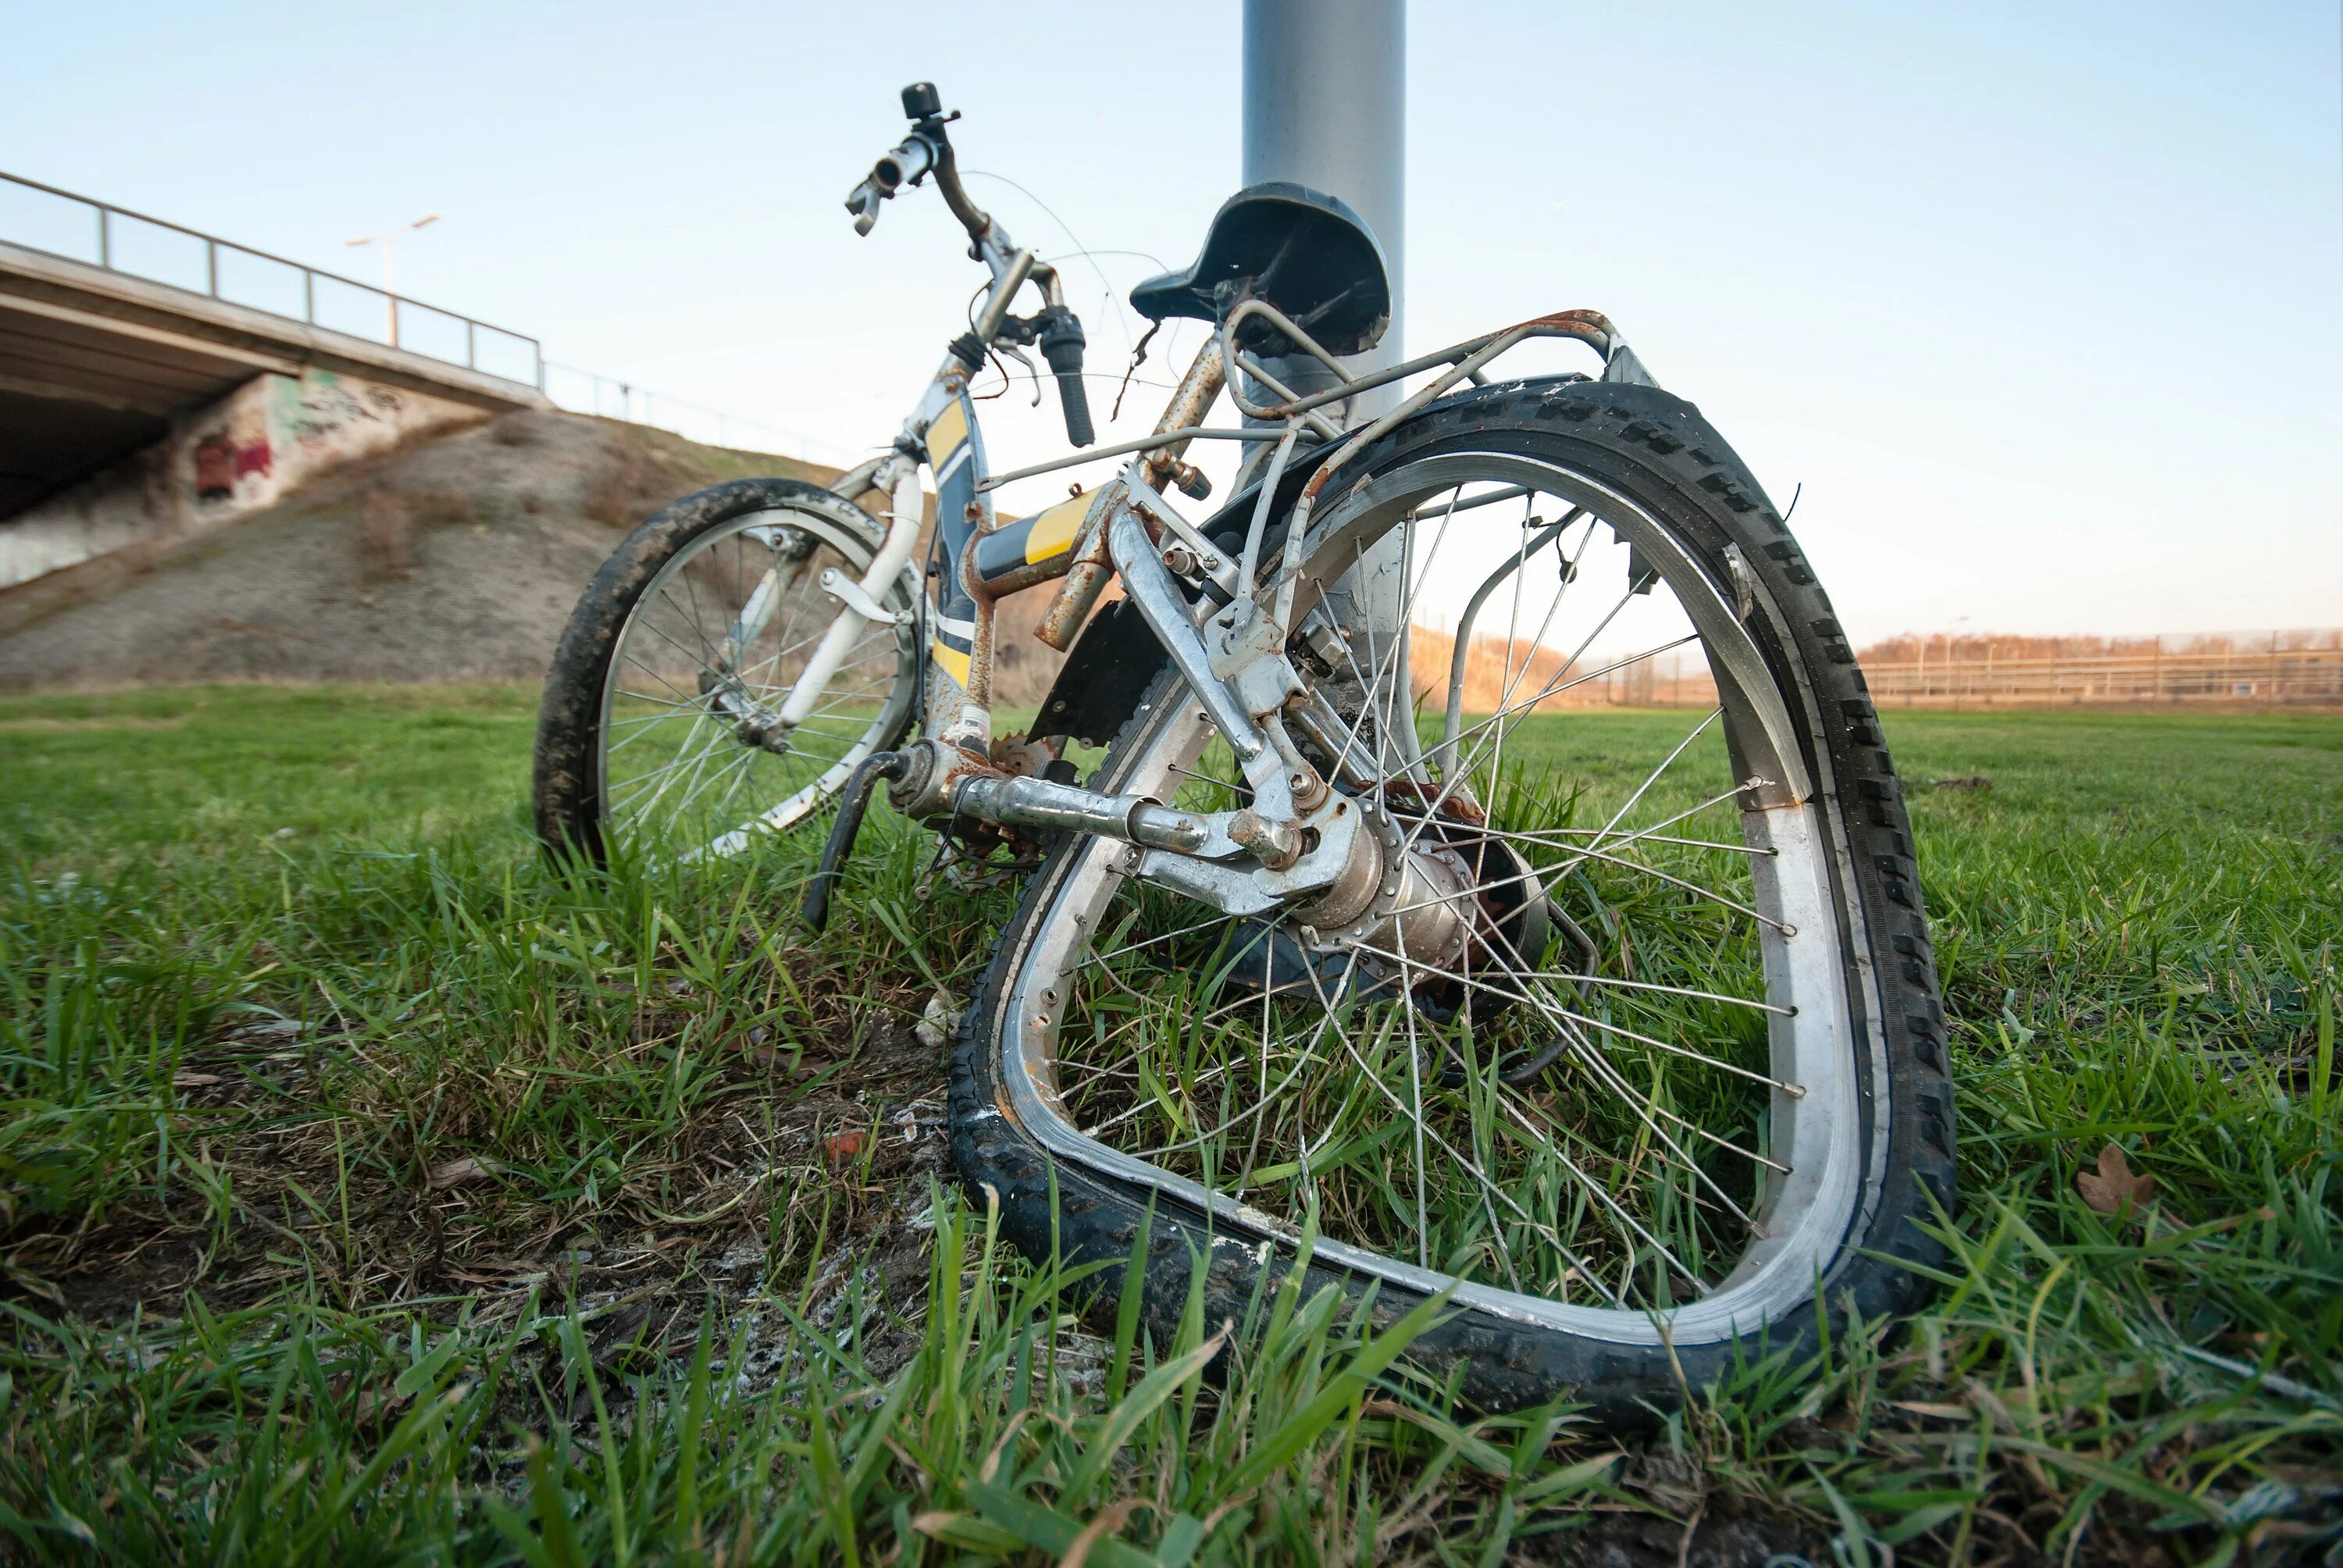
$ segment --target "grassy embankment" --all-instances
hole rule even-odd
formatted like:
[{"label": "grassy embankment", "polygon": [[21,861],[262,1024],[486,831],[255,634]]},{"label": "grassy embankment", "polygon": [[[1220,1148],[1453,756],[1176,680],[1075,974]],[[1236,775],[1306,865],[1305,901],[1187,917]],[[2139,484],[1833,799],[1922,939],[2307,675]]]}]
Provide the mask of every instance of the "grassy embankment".
[{"label": "grassy embankment", "polygon": [[[2343,725],[2333,719],[1894,715],[1955,1022],[1965,1199],[1953,1287],[1894,1339],[1867,1325],[1812,1366],[1762,1365],[1625,1452],[1556,1411],[1480,1420],[1385,1365],[1394,1347],[1293,1300],[1262,1302],[1266,1336],[1217,1386],[1197,1377],[1212,1324],[1155,1346],[1084,1332],[1066,1313],[1063,1280],[1001,1254],[952,1187],[940,1133],[941,1052],[916,1028],[935,990],[967,991],[1007,900],[919,901],[920,843],[887,827],[821,949],[794,946],[787,916],[807,846],[699,873],[564,884],[534,858],[521,811],[533,698],[518,690],[255,689],[0,699],[0,1048],[9,1103],[0,1149],[8,1325],[0,1352],[0,1527],[27,1558],[728,1561],[1087,1549],[1091,1563],[1394,1553],[1463,1562],[1600,1542],[1652,1561],[1723,1562],[1764,1547],[1859,1561],[2119,1556],[2150,1543],[2174,1563],[2316,1539],[2343,1512],[2343,1088],[2334,1077],[2335,934],[2343,928]],[[2111,1142],[2157,1184],[2152,1204],[2110,1218],[2084,1203],[2075,1179]],[[1594,767],[1633,715],[1533,720],[1541,763]]]}]

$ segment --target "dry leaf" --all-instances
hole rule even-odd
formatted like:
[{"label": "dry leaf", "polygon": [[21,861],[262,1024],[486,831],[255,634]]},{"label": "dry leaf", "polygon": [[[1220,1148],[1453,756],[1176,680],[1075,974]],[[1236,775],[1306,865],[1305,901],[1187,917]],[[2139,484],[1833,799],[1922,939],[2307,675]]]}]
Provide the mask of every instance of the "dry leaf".
[{"label": "dry leaf", "polygon": [[2077,1175],[2077,1189],[2091,1210],[2103,1214],[2117,1214],[2128,1206],[2145,1205],[2154,1195],[2156,1183],[2151,1176],[2133,1174],[2122,1151],[2114,1142],[2107,1143],[2098,1155],[2097,1173],[2084,1170]]},{"label": "dry leaf", "polygon": [[1085,1526],[1061,1561],[1060,1568],[1083,1568],[1093,1547],[1103,1538],[1121,1530],[1139,1503],[1137,1499],[1124,1499],[1104,1509]]},{"label": "dry leaf", "polygon": [[219,1075],[190,1070],[183,1070],[176,1073],[173,1081],[176,1088],[194,1088],[216,1086],[224,1081]]},{"label": "dry leaf", "polygon": [[429,1176],[429,1184],[434,1191],[441,1191],[468,1182],[489,1179],[497,1174],[496,1167],[490,1162],[476,1157],[468,1156],[439,1165],[432,1170]]}]

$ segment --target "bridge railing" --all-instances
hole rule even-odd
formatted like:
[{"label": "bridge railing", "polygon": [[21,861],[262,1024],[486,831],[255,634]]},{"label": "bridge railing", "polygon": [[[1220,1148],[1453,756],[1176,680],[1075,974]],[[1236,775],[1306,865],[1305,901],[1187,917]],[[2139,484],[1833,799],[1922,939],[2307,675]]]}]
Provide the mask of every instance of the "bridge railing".
[{"label": "bridge railing", "polygon": [[545,363],[538,339],[243,245],[0,171],[0,241],[413,352],[544,390]]}]

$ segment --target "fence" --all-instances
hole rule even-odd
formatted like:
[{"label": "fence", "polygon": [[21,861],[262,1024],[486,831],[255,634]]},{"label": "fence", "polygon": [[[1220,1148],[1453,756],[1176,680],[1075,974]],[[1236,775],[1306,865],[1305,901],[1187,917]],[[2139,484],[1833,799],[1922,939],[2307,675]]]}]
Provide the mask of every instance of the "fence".
[{"label": "fence", "polygon": [[335,274],[0,171],[0,237],[29,249],[393,347],[529,386],[542,387],[543,361],[538,340]]},{"label": "fence", "polygon": [[2167,653],[1996,658],[1989,647],[1982,658],[1954,657],[1892,662],[1863,662],[1874,701],[1882,705],[1943,708],[2189,705],[2343,707],[2343,648],[2283,648],[2272,635],[2267,646]]},{"label": "fence", "polygon": [[693,440],[725,447],[744,447],[843,469],[861,460],[859,455],[819,438],[685,400],[658,394],[639,385],[548,360],[542,388],[558,407],[667,429]]},{"label": "fence", "polygon": [[[2006,708],[2199,706],[2343,708],[2343,635],[2267,633],[2194,639],[2187,650],[2137,653],[1998,656],[1988,639],[1955,647],[1941,656],[1898,660],[1863,656],[1860,664],[1874,702],[1884,707]],[[1509,659],[1503,638],[1475,638],[1465,665],[1464,709],[1473,714],[1532,704],[1542,710],[1588,707],[1713,708],[1717,690],[1695,644],[1642,657],[1589,652],[1565,672],[1560,652],[1515,646]],[[1410,633],[1414,687],[1435,708],[1444,704],[1453,642],[1449,634],[1418,625]]]}]

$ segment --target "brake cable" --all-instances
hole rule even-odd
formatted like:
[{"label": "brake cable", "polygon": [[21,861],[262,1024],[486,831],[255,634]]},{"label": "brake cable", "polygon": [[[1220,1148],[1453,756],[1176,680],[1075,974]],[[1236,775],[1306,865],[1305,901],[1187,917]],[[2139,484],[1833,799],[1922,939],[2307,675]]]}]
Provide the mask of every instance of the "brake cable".
[{"label": "brake cable", "polygon": [[1136,371],[1144,361],[1150,342],[1162,325],[1162,319],[1151,320],[1150,325],[1134,347],[1119,387],[1110,419],[1111,424],[1119,417],[1121,404]]}]

